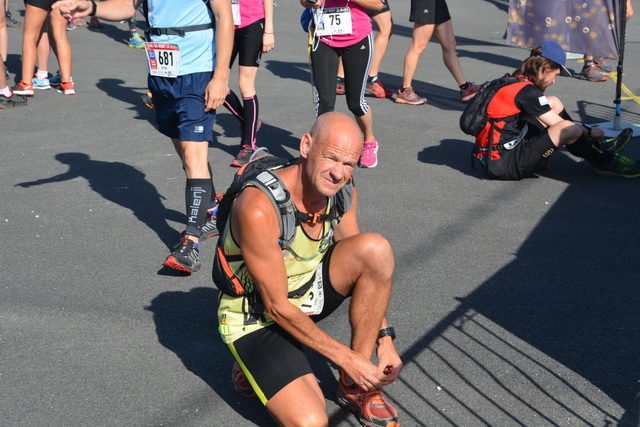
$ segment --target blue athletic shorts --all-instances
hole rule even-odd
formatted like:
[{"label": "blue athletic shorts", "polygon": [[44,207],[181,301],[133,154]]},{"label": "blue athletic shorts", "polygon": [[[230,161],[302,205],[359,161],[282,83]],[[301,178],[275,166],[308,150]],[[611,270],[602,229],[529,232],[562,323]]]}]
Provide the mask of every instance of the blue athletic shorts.
[{"label": "blue athletic shorts", "polygon": [[206,86],[212,78],[213,72],[201,72],[171,78],[148,75],[148,87],[152,95],[160,132],[169,137],[185,141],[212,141],[215,110],[204,112],[205,106],[204,95]]}]

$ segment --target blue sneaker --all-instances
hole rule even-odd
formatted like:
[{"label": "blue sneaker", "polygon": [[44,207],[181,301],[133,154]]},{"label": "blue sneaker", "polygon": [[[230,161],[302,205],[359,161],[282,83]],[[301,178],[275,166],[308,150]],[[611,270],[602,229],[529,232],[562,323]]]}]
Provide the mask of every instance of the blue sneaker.
[{"label": "blue sneaker", "polygon": [[34,89],[45,90],[50,89],[51,87],[50,82],[48,78],[40,79],[36,78],[38,77],[33,77],[32,81]]},{"label": "blue sneaker", "polygon": [[144,41],[140,35],[134,35],[129,39],[128,46],[134,48],[139,49],[143,49],[144,47]]},{"label": "blue sneaker", "polygon": [[[58,70],[55,76],[52,77],[48,79],[51,86],[59,86],[62,80],[60,72],[60,70]],[[73,78],[71,76],[70,81],[71,82],[73,82]]]}]

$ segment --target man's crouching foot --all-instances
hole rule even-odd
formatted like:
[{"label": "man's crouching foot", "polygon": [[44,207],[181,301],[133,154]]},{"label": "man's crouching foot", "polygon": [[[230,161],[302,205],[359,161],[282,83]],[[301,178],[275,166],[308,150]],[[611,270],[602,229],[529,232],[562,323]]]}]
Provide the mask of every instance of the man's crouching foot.
[{"label": "man's crouching foot", "polygon": [[348,384],[344,370],[340,370],[340,376],[337,395],[337,402],[341,407],[354,413],[363,426],[372,427],[384,426],[387,427],[399,427],[397,411],[390,403],[386,401],[379,389],[366,392],[362,391],[355,383]]}]

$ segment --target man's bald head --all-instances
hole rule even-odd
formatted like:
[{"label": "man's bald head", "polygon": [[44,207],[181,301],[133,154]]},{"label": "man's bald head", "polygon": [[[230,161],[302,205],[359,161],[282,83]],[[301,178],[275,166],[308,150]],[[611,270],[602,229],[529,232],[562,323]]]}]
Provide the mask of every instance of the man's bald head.
[{"label": "man's bald head", "polygon": [[331,143],[335,143],[347,148],[355,149],[360,151],[363,144],[363,138],[360,129],[354,120],[350,117],[342,113],[334,112],[330,112],[324,114],[317,118],[310,132],[313,140],[313,145],[319,148]]}]

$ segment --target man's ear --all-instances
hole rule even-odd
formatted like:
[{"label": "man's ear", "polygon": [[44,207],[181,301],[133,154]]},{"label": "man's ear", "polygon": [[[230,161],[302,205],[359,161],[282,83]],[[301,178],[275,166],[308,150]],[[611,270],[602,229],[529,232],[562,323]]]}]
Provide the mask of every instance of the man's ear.
[{"label": "man's ear", "polygon": [[313,143],[313,140],[311,134],[307,133],[305,133],[302,137],[300,143],[300,153],[301,157],[306,159],[311,148]]}]

